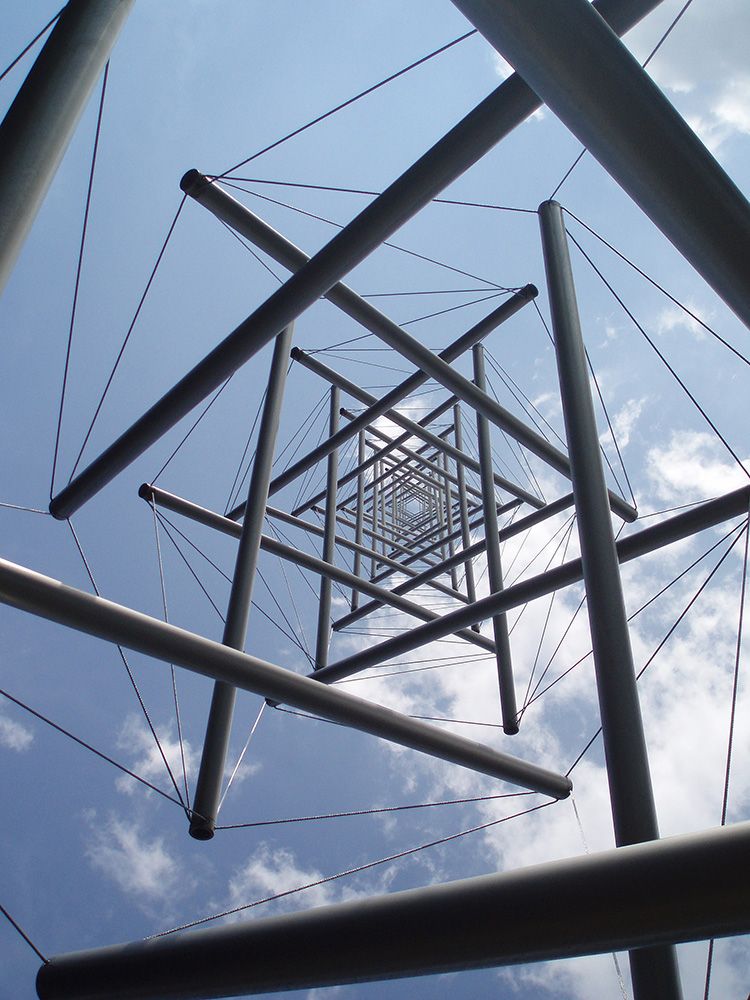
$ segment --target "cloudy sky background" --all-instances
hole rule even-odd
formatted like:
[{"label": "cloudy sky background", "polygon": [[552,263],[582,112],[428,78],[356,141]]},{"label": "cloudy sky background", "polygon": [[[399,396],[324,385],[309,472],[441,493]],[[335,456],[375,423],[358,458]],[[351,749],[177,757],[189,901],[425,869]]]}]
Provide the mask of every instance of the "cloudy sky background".
[{"label": "cloudy sky background", "polygon": [[[252,4],[162,0],[136,5],[111,62],[62,432],[57,485],[66,482],[108,374],[179,201],[178,179],[189,167],[219,173],[329,108],[468,29],[450,3],[342,5]],[[140,785],[3,699],[0,730],[8,819],[1,832],[5,861],[0,899],[46,955],[138,938],[237,907],[495,821],[543,801],[541,795],[220,833],[209,845],[191,841],[181,809]],[[5,351],[2,380],[3,503],[46,508],[76,259],[99,95],[87,111],[0,305]],[[719,824],[744,553],[741,537],[639,684],[662,834],[669,835]],[[703,421],[582,257],[572,248],[584,334],[642,515],[718,495],[747,482],[747,476]],[[512,787],[328,725],[266,709],[223,809],[224,824],[513,792]],[[199,206],[187,204],[85,453],[91,459],[275,288],[278,282]],[[238,171],[244,177],[380,191],[497,84],[508,67],[476,36]],[[590,657],[527,709],[517,738],[499,732],[495,671],[488,659],[445,665],[465,651],[448,639],[363,678],[350,679],[342,688],[406,712],[487,723],[451,729],[565,772],[599,726]],[[2,608],[3,688],[164,790],[173,791],[115,648]],[[485,873],[612,846],[612,831],[600,743],[573,771],[574,799],[378,866],[224,918],[241,919]],[[392,242],[463,273],[384,247],[346,280],[362,294],[538,285],[541,314],[548,317],[536,218],[531,214],[435,204],[402,229]],[[748,10],[739,0],[695,0],[648,69],[742,189],[748,189]],[[747,366],[571,219],[570,229],[693,391],[744,463],[750,455],[746,430]],[[101,593],[152,615],[164,615],[152,515],[136,494],[140,482],[154,479],[193,421],[187,420],[72,520]],[[557,194],[560,201],[746,355],[747,331],[588,155]],[[336,997],[545,996],[582,1000],[629,995],[627,958],[601,957],[535,967],[339,988]],[[267,349],[239,374],[158,481],[164,488],[223,511],[271,359]],[[445,197],[532,210],[553,191],[581,148],[549,112],[541,111],[450,188]],[[511,636],[520,697],[536,660],[551,681],[590,649],[580,587],[526,608]],[[529,306],[486,342],[490,352],[562,435],[553,353],[538,314]],[[0,508],[4,557],[88,590],[92,589],[68,527],[44,515]],[[252,184],[245,203],[309,253],[331,238],[333,226],[257,197],[263,195],[343,225],[368,201],[364,196]],[[628,613],[632,615],[737,524],[733,522],[623,568]],[[640,670],[721,557],[736,532],[633,620],[634,660]],[[170,621],[218,639],[222,623],[162,530],[160,535]],[[168,666],[125,654],[176,776],[182,764]],[[578,553],[564,514],[503,548],[508,580]],[[315,597],[297,572],[264,558],[260,568],[285,614],[314,637]],[[177,672],[186,764],[192,790],[211,684]],[[379,395],[409,369],[400,358],[336,351],[322,359]],[[748,818],[748,688],[741,673],[728,821]],[[8,924],[0,925],[5,971],[0,996],[31,997],[38,960]],[[322,302],[297,322],[296,344],[318,350],[362,332]],[[747,942],[726,940],[715,949],[711,997],[746,996]],[[452,341],[501,300],[495,299],[405,327],[434,349]],[[4,67],[56,10],[40,0],[7,12],[0,61]],[[308,669],[300,651],[260,614],[254,612],[247,650],[300,672]],[[279,438],[283,448],[322,396],[324,385],[295,365]],[[401,324],[484,296],[475,292],[374,299],[376,305]],[[627,38],[637,56],[645,59],[682,5],[668,0]],[[686,999],[703,997],[706,945],[679,948]],[[228,575],[233,544],[169,516]],[[223,610],[229,587],[218,571],[176,536],[213,600]],[[333,659],[409,622],[389,612],[365,634],[335,637]],[[231,758],[238,756],[260,707],[260,698],[240,697]],[[564,481],[530,460],[548,500],[569,491]],[[8,105],[25,71],[20,65],[4,82],[0,98]],[[254,594],[262,610],[279,620],[268,590],[259,582]],[[514,477],[520,469],[497,434],[498,459]],[[602,417],[602,442],[619,476],[620,469]],[[503,404],[518,409],[500,381],[489,373]],[[436,405],[440,392],[415,400],[414,412]],[[277,499],[291,510],[296,485]]]}]

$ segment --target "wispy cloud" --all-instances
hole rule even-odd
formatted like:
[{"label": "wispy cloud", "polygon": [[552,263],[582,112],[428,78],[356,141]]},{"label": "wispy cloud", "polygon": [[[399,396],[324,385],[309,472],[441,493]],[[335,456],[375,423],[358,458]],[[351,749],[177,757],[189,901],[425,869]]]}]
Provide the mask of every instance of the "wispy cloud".
[{"label": "wispy cloud", "polygon": [[20,753],[29,749],[34,739],[34,735],[32,731],[15,720],[10,719],[3,715],[0,715],[0,745],[15,752]]}]

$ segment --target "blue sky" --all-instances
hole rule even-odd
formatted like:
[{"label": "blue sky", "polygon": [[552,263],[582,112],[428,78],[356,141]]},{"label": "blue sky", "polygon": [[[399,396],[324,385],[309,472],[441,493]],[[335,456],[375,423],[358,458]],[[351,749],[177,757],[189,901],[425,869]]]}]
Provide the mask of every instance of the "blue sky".
[{"label": "blue sky", "polygon": [[[343,100],[469,29],[449,2],[308,5],[161,0],[135,5],[111,61],[61,437],[57,485],[66,481],[167,229],[180,203],[179,178],[190,167],[218,174]],[[0,706],[0,742],[7,804],[1,900],[46,955],[139,938],[489,822],[516,811],[515,799],[218,833],[209,845],[190,841],[182,811],[7,702]],[[234,194],[308,253],[324,245],[336,228],[257,196],[261,195],[344,225],[367,201],[367,196],[264,185],[256,179],[380,191],[498,84],[508,69],[481,38],[474,37],[237,171],[255,194]],[[98,97],[96,90],[0,303],[5,355],[1,366],[3,503],[44,509],[48,501],[62,371]],[[644,677],[641,694],[661,828],[665,836],[719,823],[742,568],[740,541]],[[187,203],[84,454],[91,459],[275,289],[279,282],[198,205]],[[702,420],[582,257],[572,248],[584,334],[642,514],[711,497],[747,482],[747,476]],[[494,794],[511,788],[355,733],[267,710],[221,813],[223,824]],[[548,317],[537,222],[533,213],[432,204],[392,240],[447,267],[384,246],[346,279],[360,293],[449,292],[374,299],[377,306],[432,348],[443,347],[498,304],[499,298],[414,324],[423,315],[479,298],[502,287],[538,284],[540,312]],[[3,689],[168,791],[170,786],[115,648],[2,607]],[[613,841],[600,748],[597,744],[573,774],[580,828],[570,801],[257,908],[253,916],[504,869],[605,847]],[[695,1],[648,69],[740,187],[748,190],[748,12],[739,0]],[[747,366],[571,219],[570,228],[746,463]],[[189,418],[72,518],[98,586],[105,597],[163,616],[153,518],[136,489],[156,476],[193,421]],[[558,193],[559,200],[745,355],[747,336],[738,321],[588,155]],[[271,352],[266,349],[239,373],[157,482],[207,507],[223,511],[264,385]],[[549,112],[542,110],[446,191],[446,198],[531,210],[552,193],[581,147]],[[548,996],[579,1000],[622,995],[614,962],[605,956],[551,965],[340,988],[336,997]],[[599,724],[589,660],[527,710],[520,735],[510,740],[493,728],[453,725],[455,731],[565,771]],[[496,723],[499,715],[492,663],[476,662],[350,682],[344,688],[414,714]],[[538,313],[529,307],[488,339],[487,348],[562,435],[553,355]],[[86,590],[91,586],[67,525],[42,515],[1,507],[2,556]],[[528,607],[511,640],[522,695],[543,633],[541,665],[551,657],[582,596],[575,589]],[[218,640],[222,623],[162,530],[160,534],[170,620]],[[623,569],[630,614],[726,533],[731,523]],[[721,546],[634,620],[635,666],[645,663],[723,551]],[[180,768],[170,672],[165,665],[126,654],[167,755]],[[260,566],[286,616],[314,635],[314,596],[297,571],[264,558]],[[337,351],[320,357],[378,395],[410,369],[400,357]],[[211,684],[177,671],[186,760],[193,782]],[[728,819],[747,819],[750,784],[747,684],[740,683]],[[8,924],[1,924],[4,997],[31,998],[38,960]],[[57,9],[52,3],[29,2],[4,12],[0,65],[5,66]],[[324,302],[298,320],[294,342],[310,351],[362,333]],[[732,940],[716,945],[712,998],[746,995],[747,943]],[[279,438],[284,447],[323,395],[324,385],[294,365]],[[308,669],[300,650],[260,614],[253,613],[247,649],[293,670]],[[564,516],[503,552],[510,574],[540,572],[551,553]],[[626,41],[645,58],[682,5],[667,0]],[[173,517],[174,523],[224,571],[231,574],[233,543]],[[686,999],[702,997],[706,945],[679,948]],[[578,614],[550,669],[555,677],[589,649],[584,615]],[[227,581],[177,538],[219,609],[227,603]],[[259,709],[259,698],[240,697],[231,752],[236,759]],[[393,617],[361,634],[334,639],[334,658],[377,638]],[[442,664],[457,648],[446,641],[412,657],[412,666]],[[567,492],[564,480],[530,460],[547,498]],[[26,60],[0,86],[7,107],[29,64]],[[520,469],[497,434],[498,461],[515,477]],[[254,596],[272,619],[280,615],[261,583]],[[413,413],[442,399],[437,392],[413,402]],[[503,384],[491,376],[503,404],[516,408]],[[620,472],[602,419],[602,443]],[[277,498],[290,510],[297,486]]]}]

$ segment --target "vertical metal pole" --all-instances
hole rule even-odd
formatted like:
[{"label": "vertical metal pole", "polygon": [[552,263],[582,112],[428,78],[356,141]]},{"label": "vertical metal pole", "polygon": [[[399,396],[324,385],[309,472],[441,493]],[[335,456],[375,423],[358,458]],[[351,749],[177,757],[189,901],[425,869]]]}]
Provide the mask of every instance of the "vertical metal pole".
[{"label": "vertical metal pole", "polygon": [[[373,468],[371,521],[371,525],[373,542],[372,548],[377,549],[378,521],[378,502],[379,482],[381,475],[381,467],[382,463],[378,461]],[[379,563],[374,555],[371,560],[371,580],[377,574]]]},{"label": "vertical metal pole", "polygon": [[[454,530],[453,507],[453,499],[449,482],[446,477],[445,486],[447,497],[447,504],[446,508],[448,539],[448,551],[449,557],[453,555],[455,550],[455,546],[451,536]],[[452,567],[450,571],[451,575],[451,584],[454,590],[458,590],[459,584],[457,567]],[[447,452],[443,452],[443,466],[447,474],[449,467]]]},{"label": "vertical metal pole", "polygon": [[[293,324],[283,330],[276,338],[264,407],[258,433],[258,443],[249,485],[246,513],[238,548],[222,642],[235,649],[244,650],[255,574],[259,552],[273,459],[293,335]],[[219,681],[215,683],[209,714],[189,831],[191,836],[199,840],[207,840],[213,837],[229,740],[236,693],[234,686]]]},{"label": "vertical metal pole", "polygon": [[[327,458],[327,494],[326,499],[322,558],[325,562],[334,563],[335,557],[336,503],[338,472],[338,449],[334,449]],[[331,606],[332,584],[331,579],[325,575],[321,575],[315,661],[315,670],[327,667],[331,627]],[[335,434],[339,426],[340,390],[332,385],[330,393],[329,435]]]},{"label": "vertical metal pole", "polygon": [[0,293],[4,287],[97,80],[133,4],[133,0],[71,0],[64,9],[0,126]]},{"label": "vertical metal pole", "polygon": [[[483,500],[483,510],[489,585],[491,593],[500,593],[503,589],[503,577],[498,534],[499,530],[493,473],[492,452],[489,423],[483,415],[476,412],[480,472]],[[493,629],[497,652],[497,662],[503,729],[506,734],[511,735],[518,733],[517,709],[506,613],[493,616]],[[475,345],[473,349],[474,379],[476,386],[486,392],[486,381],[484,361],[484,351],[482,345]]]},{"label": "vertical metal pole", "polygon": [[[458,481],[459,511],[463,548],[468,549],[471,544],[466,486],[465,470],[462,463],[456,462],[456,473]],[[468,603],[473,604],[476,600],[476,591],[473,564],[473,559],[469,557],[464,564],[465,572],[465,586]],[[456,403],[453,410],[454,420],[454,444],[458,450],[463,451],[462,425],[461,407],[460,403]],[[480,631],[479,623],[475,623],[472,627],[475,631]]]},{"label": "vertical metal pole", "polygon": [[[355,542],[359,545],[363,545],[363,523],[364,489],[365,485],[364,478],[364,471],[359,471],[357,478]],[[358,436],[358,468],[365,463],[365,430],[360,430]],[[361,574],[362,557],[360,552],[354,551],[353,573],[358,576]],[[359,605],[359,592],[353,588],[351,598],[351,610],[355,611]]]},{"label": "vertical metal pole", "polygon": [[[659,834],[620,576],[586,362],[562,210],[556,202],[547,201],[540,206],[539,213],[562,402],[570,458],[599,704],[616,843],[620,846],[658,839]],[[630,952],[635,1000],[677,1000],[682,996],[674,949],[665,945]]]}]

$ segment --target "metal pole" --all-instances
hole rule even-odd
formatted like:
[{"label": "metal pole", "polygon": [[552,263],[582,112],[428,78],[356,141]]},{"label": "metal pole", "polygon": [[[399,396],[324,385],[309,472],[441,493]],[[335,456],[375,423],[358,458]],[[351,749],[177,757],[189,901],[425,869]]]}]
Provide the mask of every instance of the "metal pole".
[{"label": "metal pole", "polygon": [[71,0],[63,9],[57,22],[0,126],[0,294],[5,285],[89,98],[133,4],[133,0]]},{"label": "metal pole", "polygon": [[[488,421],[478,412],[476,418],[484,517],[485,547],[490,592],[497,595],[504,590],[500,547],[498,537],[499,528],[497,514],[493,475],[492,448]],[[495,641],[503,730],[508,735],[515,735],[519,729],[510,643],[506,613],[501,613],[493,616],[492,621]],[[475,383],[482,391],[486,391],[486,378],[483,345],[477,345],[473,348],[474,376]]]},{"label": "metal pole", "polygon": [[[607,497],[590,385],[561,207],[556,202],[545,202],[539,208],[540,222],[565,427],[574,478],[573,485],[603,738],[616,842],[619,846],[658,839],[659,833],[616,549]],[[636,998],[680,998],[681,990],[674,949],[658,947],[631,952],[630,961]]]},{"label": "metal pole", "polygon": [[[379,480],[382,462],[378,461],[373,468],[374,475],[371,502],[371,536],[373,540],[373,549],[376,549],[377,545],[378,539],[383,537],[378,531],[378,520]],[[379,563],[377,559],[374,555],[371,561],[371,580],[375,577]]]},{"label": "metal pole", "polygon": [[[458,480],[459,512],[463,551],[468,550],[471,544],[466,488],[466,480],[464,467],[460,463],[456,463],[456,473]],[[466,593],[469,603],[473,603],[476,599],[476,594],[473,561],[469,556],[464,563],[464,576]],[[462,424],[461,404],[455,403],[453,412],[454,420],[454,444],[458,450],[463,451]],[[471,627],[478,632],[480,626],[476,624]]]},{"label": "metal pole", "polygon": [[177,1000],[254,994],[485,968],[639,948],[653,941],[679,942],[746,933],[750,930],[750,865],[750,822],[521,869],[226,925],[217,928],[53,957],[38,970],[37,987],[40,1000]]},{"label": "metal pole", "polygon": [[[449,490],[446,482],[447,501],[446,508],[447,548],[447,553],[448,557],[452,557],[455,552],[455,545],[452,537],[454,525],[452,495]],[[451,586],[458,591],[459,583],[457,567],[453,566],[450,571],[451,581]],[[447,477],[449,473],[448,455],[443,451],[443,467]]]},{"label": "metal pole", "polygon": [[286,704],[431,755],[560,799],[568,796],[573,785],[568,778],[413,719],[186,630],[80,590],[0,558],[0,602],[187,669],[262,696],[271,701]]},{"label": "metal pole", "polygon": [[[365,462],[365,433],[362,429],[358,435],[358,465],[357,482],[355,542],[361,546],[363,539],[364,493],[365,484],[363,466]],[[361,556],[360,552],[354,552],[353,573],[358,577],[361,572]],[[359,605],[359,593],[356,589],[352,589],[351,602],[351,610],[355,611]]]},{"label": "metal pole", "polygon": [[750,205],[692,129],[586,0],[571,0],[561,5],[545,0],[453,0],[455,4],[533,88],[745,324],[750,327],[750,296],[747,262],[750,257]]},{"label": "metal pole", "polygon": [[[248,490],[247,516],[244,522],[234,570],[222,642],[235,649],[243,650],[245,645],[253,587],[261,542],[265,510],[293,335],[293,326],[288,326],[275,340],[267,391],[258,433],[258,443]],[[200,841],[213,838],[230,736],[236,693],[235,687],[218,681],[214,687],[208,719],[189,830],[191,836]]]},{"label": "metal pole", "polygon": [[[542,102],[517,74],[513,74],[368,206],[248,318],[53,499],[49,511],[60,520],[71,516],[252,356],[391,235],[511,131],[539,108]],[[625,33],[662,0],[597,0],[597,7],[617,33]]]},{"label": "metal pole", "polygon": [[[334,449],[328,456],[327,465],[327,487],[322,558],[326,563],[333,564],[335,559],[336,504],[338,469],[338,449]],[[331,630],[331,603],[332,585],[330,577],[322,574],[320,585],[315,660],[315,669],[321,669],[327,665]],[[333,435],[337,431],[339,423],[340,394],[338,389],[332,385],[330,392],[329,435]]]}]

